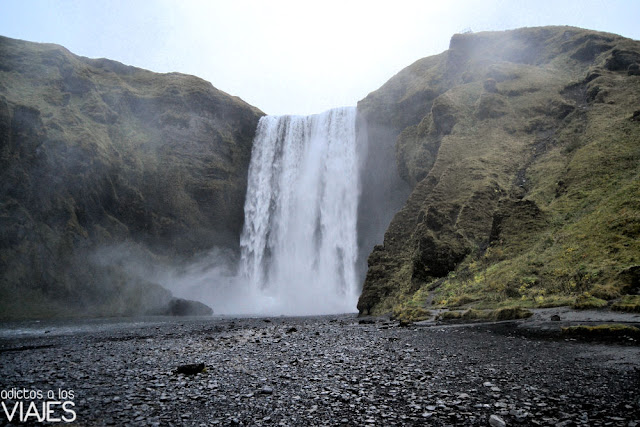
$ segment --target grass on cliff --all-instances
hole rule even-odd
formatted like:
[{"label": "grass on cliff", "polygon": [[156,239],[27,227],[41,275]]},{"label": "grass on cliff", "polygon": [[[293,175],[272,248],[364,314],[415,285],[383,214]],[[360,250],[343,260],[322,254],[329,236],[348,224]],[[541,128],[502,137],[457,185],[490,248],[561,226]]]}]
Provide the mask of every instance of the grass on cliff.
[{"label": "grass on cliff", "polygon": [[[449,84],[433,105],[443,105],[442,122],[433,113],[425,115],[422,122],[399,137],[398,161],[415,187],[401,215],[397,215],[389,231],[389,254],[400,260],[397,265],[383,265],[379,280],[399,286],[378,284],[380,302],[374,309],[381,311],[410,300],[433,300],[435,307],[497,308],[508,307],[547,307],[565,305],[587,308],[603,307],[627,292],[633,282],[625,273],[640,265],[640,122],[631,119],[640,98],[639,77],[605,69],[605,61],[610,52],[576,60],[577,56],[589,54],[589,43],[623,43],[625,49],[638,50],[638,43],[581,30],[569,35],[566,28],[523,29],[516,39],[501,40],[504,34],[470,35],[455,38],[459,43],[487,38],[486,51],[474,51],[475,57],[466,62],[462,50],[458,68],[432,67],[432,72],[444,72],[441,81]],[[463,238],[469,254],[445,278],[411,273],[421,243],[426,241],[435,256],[445,258],[459,247]],[[496,217],[503,217],[499,234],[489,241]],[[489,77],[496,81],[497,91],[483,90],[483,81]],[[438,148],[434,160],[425,154],[425,148]],[[532,55],[536,60],[513,60],[520,55]],[[415,85],[429,87],[429,82],[415,78]],[[504,43],[504,49],[490,49],[497,43]],[[428,217],[444,220],[428,223]],[[446,127],[447,133],[433,132]],[[526,46],[513,48],[522,41]]]},{"label": "grass on cliff", "polygon": [[589,309],[595,309],[607,307],[608,303],[604,300],[593,296],[587,292],[577,297],[572,307],[576,309],[582,310]]},{"label": "grass on cliff", "polygon": [[[625,269],[640,265],[640,187],[638,181],[640,174],[640,147],[637,143],[638,126],[627,119],[604,120],[595,114],[589,125],[590,129],[584,137],[585,147],[577,148],[571,156],[559,154],[560,146],[549,154],[549,163],[542,160],[529,171],[532,188],[539,190],[530,195],[549,220],[548,224],[536,234],[525,229],[503,236],[503,242],[491,246],[484,252],[479,251],[469,256],[444,282],[437,292],[436,302],[444,306],[455,306],[461,301],[481,300],[486,304],[500,305],[506,301],[516,302],[522,306],[542,307],[557,304],[573,304],[580,308],[593,308],[605,306],[607,301],[620,296],[628,284],[619,276]],[[580,297],[589,292],[590,298]],[[554,194],[549,196],[552,186]]]},{"label": "grass on cliff", "polygon": [[397,320],[408,323],[426,320],[432,317],[432,313],[428,310],[418,305],[413,305],[409,303],[406,303],[395,306],[393,310],[392,317]]}]

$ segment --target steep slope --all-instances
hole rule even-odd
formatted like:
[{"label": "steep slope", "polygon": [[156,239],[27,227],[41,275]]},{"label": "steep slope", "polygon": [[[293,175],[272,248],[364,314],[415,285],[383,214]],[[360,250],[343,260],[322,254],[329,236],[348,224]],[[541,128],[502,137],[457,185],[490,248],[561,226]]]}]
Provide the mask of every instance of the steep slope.
[{"label": "steep slope", "polygon": [[395,143],[398,171],[413,190],[403,208],[395,215],[385,235],[384,244],[375,247],[368,260],[369,267],[358,307],[361,313],[389,312],[396,304],[428,305],[429,300],[442,306],[511,304],[536,305],[560,304],[595,296],[608,299],[637,291],[640,271],[640,98],[640,43],[614,35],[568,27],[541,27],[502,32],[454,35],[447,52],[417,61],[359,103],[358,107],[375,126],[386,126],[400,132]]},{"label": "steep slope", "polygon": [[215,246],[236,250],[243,219],[243,207],[251,145],[257,122],[263,113],[240,100],[214,88],[211,84],[196,77],[174,73],[158,74],[104,59],[90,59],[76,56],[60,46],[19,41],[2,37],[0,43],[0,300],[1,317],[66,314],[121,314],[144,310],[166,300],[168,293],[152,283],[130,277],[117,263],[105,260],[105,247],[127,242],[126,251],[123,245],[109,253],[115,261],[136,252],[144,258],[165,257],[184,258]]}]

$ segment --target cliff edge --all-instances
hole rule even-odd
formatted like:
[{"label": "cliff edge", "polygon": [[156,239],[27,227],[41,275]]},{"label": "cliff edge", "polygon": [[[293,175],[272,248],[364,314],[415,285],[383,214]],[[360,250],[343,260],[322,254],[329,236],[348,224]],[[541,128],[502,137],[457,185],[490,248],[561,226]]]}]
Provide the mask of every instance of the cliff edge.
[{"label": "cliff edge", "polygon": [[197,77],[175,73],[158,74],[105,59],[92,59],[76,56],[61,46],[26,42],[0,37],[0,309],[3,317],[137,314],[167,301],[168,292],[152,282],[129,275],[121,265],[123,259],[134,255],[146,259],[184,259],[215,246],[238,251],[238,237],[242,228],[244,199],[253,135],[262,112]]},{"label": "cliff edge", "polygon": [[520,305],[538,307],[576,303],[581,300],[606,303],[623,295],[638,293],[640,272],[640,108],[640,42],[614,35],[569,27],[544,27],[453,35],[448,51],[414,62],[357,105],[371,126],[387,127],[394,137],[398,173],[411,187],[411,193],[385,233],[384,244],[376,246],[368,258],[368,269],[358,307],[361,314],[377,314],[391,311],[399,305],[451,307]]}]

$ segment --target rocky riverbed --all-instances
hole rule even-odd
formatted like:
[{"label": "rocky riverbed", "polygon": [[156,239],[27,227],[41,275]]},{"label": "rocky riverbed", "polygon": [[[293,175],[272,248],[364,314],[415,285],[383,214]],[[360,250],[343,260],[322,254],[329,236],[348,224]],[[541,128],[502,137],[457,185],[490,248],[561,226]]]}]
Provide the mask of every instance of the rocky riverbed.
[{"label": "rocky riverbed", "polygon": [[[65,325],[4,325],[0,332],[0,390],[22,389],[66,394],[79,425],[312,425],[551,425],[555,426],[596,425],[634,426],[640,424],[640,349],[636,341],[624,340],[614,343],[584,342],[566,338],[550,328],[537,328],[537,333],[531,333],[531,325],[537,320],[469,325],[415,325],[404,328],[386,318],[359,319],[352,315],[312,317],[148,319],[125,322],[110,321]],[[180,365],[204,363],[205,370],[196,374],[176,373]],[[21,400],[5,399],[8,410]],[[6,413],[0,413],[0,425],[8,423]],[[27,421],[37,423],[35,416]]]}]

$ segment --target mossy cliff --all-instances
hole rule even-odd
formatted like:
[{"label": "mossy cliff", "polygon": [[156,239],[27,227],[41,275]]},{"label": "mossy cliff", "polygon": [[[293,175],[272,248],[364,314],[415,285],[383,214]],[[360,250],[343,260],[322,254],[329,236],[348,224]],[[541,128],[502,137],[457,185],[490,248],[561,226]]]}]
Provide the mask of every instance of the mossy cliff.
[{"label": "mossy cliff", "polygon": [[180,74],[158,74],[108,60],[81,58],[56,45],[31,43],[0,37],[0,315],[4,317],[91,314],[127,314],[150,308],[167,299],[167,292],[147,281],[128,277],[125,270],[94,256],[96,250],[125,242],[145,257],[184,258],[215,246],[236,250],[243,220],[243,207],[252,140],[261,111],[197,78]]},{"label": "mossy cliff", "polygon": [[500,32],[458,34],[452,37],[449,51],[417,61],[359,103],[358,108],[370,127],[390,128],[388,136],[394,138],[398,172],[411,187],[411,193],[385,233],[384,244],[375,247],[368,260],[369,267],[358,306],[360,313],[389,313],[396,304],[496,306],[507,305],[541,306],[568,303],[584,295],[610,300],[639,290],[640,266],[640,101],[640,42],[614,35],[567,27],[542,27]]}]

